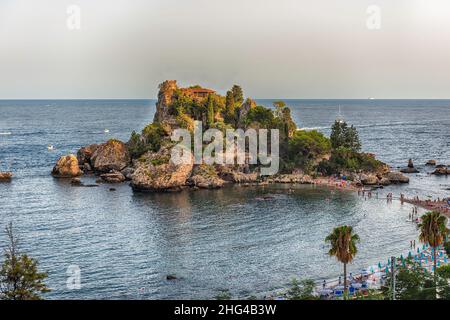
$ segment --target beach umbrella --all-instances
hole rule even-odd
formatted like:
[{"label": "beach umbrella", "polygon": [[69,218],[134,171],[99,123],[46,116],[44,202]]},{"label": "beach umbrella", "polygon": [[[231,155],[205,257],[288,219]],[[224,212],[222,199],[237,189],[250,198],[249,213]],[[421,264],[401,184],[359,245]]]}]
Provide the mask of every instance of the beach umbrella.
[{"label": "beach umbrella", "polygon": [[444,256],[444,262],[447,263],[447,258],[448,257]]},{"label": "beach umbrella", "polygon": [[417,253],[420,253],[420,248],[417,248]]},{"label": "beach umbrella", "polygon": [[380,261],[378,264],[378,267],[381,271],[382,266]]},{"label": "beach umbrella", "polygon": [[437,263],[437,267],[440,267],[441,266],[441,262],[439,260]]},{"label": "beach umbrella", "polygon": [[408,256],[409,260],[410,259],[412,258],[412,254],[411,251],[409,251]]},{"label": "beach umbrella", "polygon": [[403,254],[401,254],[400,259],[403,260],[404,260]]},{"label": "beach umbrella", "polygon": [[422,249],[425,250],[426,250],[426,245],[424,244]]},{"label": "beach umbrella", "polygon": [[388,266],[386,266],[385,271],[385,273],[389,273],[389,269]]},{"label": "beach umbrella", "polygon": [[372,273],[374,273],[374,269],[373,266],[371,266],[370,271]]},{"label": "beach umbrella", "polygon": [[416,261],[418,260],[418,256],[416,254],[414,257],[415,262]]}]

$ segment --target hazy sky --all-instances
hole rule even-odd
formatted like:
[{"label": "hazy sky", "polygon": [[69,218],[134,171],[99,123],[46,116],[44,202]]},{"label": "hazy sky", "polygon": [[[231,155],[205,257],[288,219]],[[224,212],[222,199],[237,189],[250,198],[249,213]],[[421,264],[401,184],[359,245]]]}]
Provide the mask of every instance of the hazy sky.
[{"label": "hazy sky", "polygon": [[[217,89],[222,92],[236,83],[243,87],[247,95],[257,98],[450,98],[450,0],[444,0],[232,0],[0,0],[0,99],[17,98],[155,98],[158,84],[166,79],[177,79],[181,85],[200,84]],[[367,19],[376,17],[366,11],[371,4],[381,8],[380,29],[368,29]],[[80,29],[69,29],[77,26],[76,14],[66,12],[70,4],[80,7]]]}]

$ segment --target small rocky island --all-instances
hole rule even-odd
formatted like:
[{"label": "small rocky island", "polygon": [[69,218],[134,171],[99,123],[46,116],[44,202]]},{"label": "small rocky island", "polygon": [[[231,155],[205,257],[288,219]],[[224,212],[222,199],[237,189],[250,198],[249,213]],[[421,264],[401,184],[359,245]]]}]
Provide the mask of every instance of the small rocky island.
[{"label": "small rocky island", "polygon": [[[275,102],[273,108],[267,108],[259,105],[250,98],[245,99],[242,89],[235,84],[224,97],[212,90],[197,85],[181,89],[173,79],[160,84],[154,120],[144,128],[141,133],[133,132],[127,142],[111,139],[102,144],[93,144],[80,148],[76,155],[68,155],[61,157],[53,168],[52,175],[56,178],[75,178],[85,175],[98,175],[97,182],[118,183],[129,181],[134,191],[159,192],[178,191],[184,188],[203,188],[208,189],[219,188],[228,183],[255,184],[280,183],[314,183],[316,178],[331,176],[342,176],[356,186],[369,185],[387,185],[393,183],[407,183],[410,179],[399,172],[392,172],[388,166],[375,158],[373,154],[360,152],[361,145],[356,128],[349,126],[342,120],[335,120],[330,138],[315,130],[309,131],[299,130],[291,117],[291,111],[282,100]],[[194,131],[194,121],[200,121],[204,129],[213,128],[223,131],[232,128],[261,130],[262,129],[280,129],[280,172],[273,176],[264,176],[260,175],[261,165],[248,162],[239,165],[179,164],[174,163],[170,156],[174,143],[170,138],[173,131],[179,128]]]}]

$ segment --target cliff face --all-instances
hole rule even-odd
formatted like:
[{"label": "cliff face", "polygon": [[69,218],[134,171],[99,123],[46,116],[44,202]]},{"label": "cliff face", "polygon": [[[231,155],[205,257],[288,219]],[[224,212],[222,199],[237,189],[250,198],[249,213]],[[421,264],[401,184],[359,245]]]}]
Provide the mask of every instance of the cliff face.
[{"label": "cliff face", "polygon": [[178,88],[176,80],[167,80],[160,84],[159,87],[158,100],[156,104],[156,112],[154,118],[154,122],[161,123],[170,118],[169,111],[169,106],[171,105],[175,93]]}]

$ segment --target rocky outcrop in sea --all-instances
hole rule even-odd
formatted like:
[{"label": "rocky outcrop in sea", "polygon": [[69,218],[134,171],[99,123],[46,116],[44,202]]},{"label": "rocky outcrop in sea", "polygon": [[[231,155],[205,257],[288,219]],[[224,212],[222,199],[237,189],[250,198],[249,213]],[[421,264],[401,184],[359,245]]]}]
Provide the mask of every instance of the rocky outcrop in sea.
[{"label": "rocky outcrop in sea", "polygon": [[[146,127],[141,135],[133,133],[129,142],[125,143],[116,139],[111,139],[104,143],[85,146],[79,149],[76,156],[72,154],[59,158],[51,174],[57,178],[75,178],[87,174],[96,174],[98,183],[121,183],[128,180],[134,191],[147,192],[157,192],[178,191],[186,187],[209,189],[221,188],[228,183],[261,185],[271,183],[288,183],[309,184],[315,182],[312,177],[301,172],[282,173],[269,177],[261,177],[259,167],[252,162],[248,153],[245,154],[245,163],[238,165],[221,165],[193,164],[193,156],[189,164],[176,164],[171,159],[171,149],[173,144],[170,140],[170,134],[176,129],[181,127],[190,130],[194,118],[203,117],[202,122],[205,127],[211,126],[211,119],[225,125],[222,115],[207,107],[208,121],[204,119],[204,110],[205,104],[211,97],[210,93],[215,91],[196,86],[187,88],[179,88],[175,80],[168,80],[160,85],[153,124]],[[409,178],[399,172],[391,172],[388,166],[383,164],[374,172],[344,172],[346,179],[357,185],[384,185],[409,182]],[[248,98],[242,103],[239,98],[239,105],[235,106],[233,123],[237,128],[246,129],[249,124],[246,117],[257,106],[254,100]],[[192,110],[190,116],[182,115],[174,111],[174,107],[183,109],[189,99],[196,102],[200,109]],[[286,136],[291,137],[296,127],[294,123],[294,129],[286,125],[283,129]],[[310,159],[316,166],[327,157],[321,155],[316,159]],[[411,160],[407,166],[408,173],[416,172]],[[225,102],[225,98],[215,94],[214,98],[219,104]],[[183,93],[188,94],[178,100]],[[81,185],[77,179],[75,185]],[[256,123],[256,131],[260,124]]]}]

